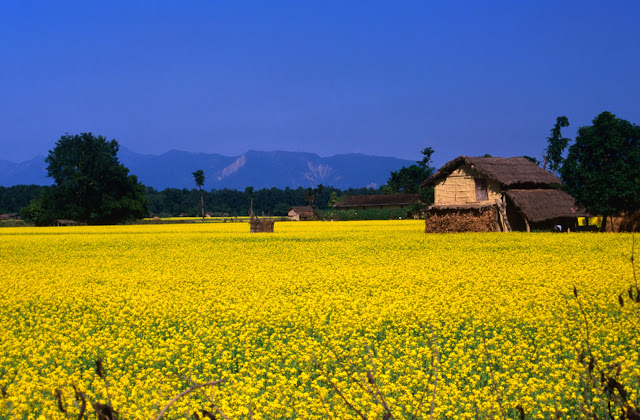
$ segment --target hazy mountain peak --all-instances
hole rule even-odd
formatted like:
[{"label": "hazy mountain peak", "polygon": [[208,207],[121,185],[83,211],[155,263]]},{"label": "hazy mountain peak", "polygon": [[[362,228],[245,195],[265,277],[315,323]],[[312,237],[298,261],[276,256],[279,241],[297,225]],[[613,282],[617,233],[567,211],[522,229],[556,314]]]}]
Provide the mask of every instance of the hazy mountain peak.
[{"label": "hazy mountain peak", "polygon": [[246,164],[246,155],[243,154],[238,158],[230,165],[226,167],[221,171],[219,176],[216,178],[220,181],[225,178],[236,172]]},{"label": "hazy mountain peak", "polygon": [[[370,156],[358,153],[321,157],[313,153],[280,151],[264,152],[252,150],[238,156],[225,156],[218,154],[187,152],[174,149],[159,155],[137,153],[123,147],[119,154],[119,159],[143,184],[159,189],[170,188],[195,188],[192,172],[201,169],[205,172],[205,188],[210,190],[227,188],[242,190],[249,185],[257,188],[313,187],[319,184],[345,189],[385,184],[391,172],[415,162],[391,157]],[[24,184],[52,185],[52,180],[46,176],[46,166],[43,156],[18,164],[5,161],[0,164],[0,186],[8,186]]]}]

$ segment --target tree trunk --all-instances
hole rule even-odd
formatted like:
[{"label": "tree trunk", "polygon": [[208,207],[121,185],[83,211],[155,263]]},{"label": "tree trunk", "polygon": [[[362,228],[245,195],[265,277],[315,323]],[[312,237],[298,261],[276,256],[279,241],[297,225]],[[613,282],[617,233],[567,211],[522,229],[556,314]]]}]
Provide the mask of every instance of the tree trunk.
[{"label": "tree trunk", "polygon": [[203,193],[203,192],[202,188],[200,188],[201,196],[201,211],[203,222],[205,218],[204,208]]}]

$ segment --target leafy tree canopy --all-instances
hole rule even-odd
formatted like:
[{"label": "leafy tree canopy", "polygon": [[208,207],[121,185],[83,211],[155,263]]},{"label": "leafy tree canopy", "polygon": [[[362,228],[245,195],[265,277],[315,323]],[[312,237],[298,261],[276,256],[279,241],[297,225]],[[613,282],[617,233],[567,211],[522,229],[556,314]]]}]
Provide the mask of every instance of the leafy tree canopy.
[{"label": "leafy tree canopy", "polygon": [[545,163],[545,167],[548,167],[551,171],[555,173],[559,171],[564,160],[562,155],[569,143],[570,139],[562,137],[561,133],[561,129],[569,126],[569,122],[567,116],[561,116],[557,118],[555,126],[551,131],[551,135],[547,138],[548,146],[543,157]]},{"label": "leafy tree canopy", "polygon": [[415,164],[408,167],[403,167],[399,170],[390,173],[390,177],[384,189],[388,193],[416,194],[420,194],[427,205],[433,202],[433,186],[423,187],[421,185],[423,181],[433,174],[435,168],[431,167],[431,157],[435,151],[429,146],[421,151],[423,158]]},{"label": "leafy tree canopy", "polygon": [[30,205],[34,211],[31,216],[37,224],[49,224],[55,219],[71,219],[81,223],[94,224],[113,224],[145,217],[148,213],[144,186],[138,182],[136,176],[128,174],[129,170],[118,161],[117,154],[119,146],[116,140],[107,141],[103,136],[93,136],[90,132],[77,135],[65,135],[60,138],[46,159],[48,176],[54,179],[55,185],[40,196],[38,200]]},{"label": "leafy tree canopy", "polygon": [[192,173],[194,177],[194,179],[196,186],[198,186],[201,190],[205,183],[205,175],[203,169],[199,169]]},{"label": "leafy tree canopy", "polygon": [[612,216],[627,211],[633,211],[640,208],[640,127],[627,121],[618,118],[610,112],[603,112],[593,120],[593,125],[580,128],[575,141],[569,148],[567,157],[560,168],[560,174],[568,192],[591,213],[606,216]]}]

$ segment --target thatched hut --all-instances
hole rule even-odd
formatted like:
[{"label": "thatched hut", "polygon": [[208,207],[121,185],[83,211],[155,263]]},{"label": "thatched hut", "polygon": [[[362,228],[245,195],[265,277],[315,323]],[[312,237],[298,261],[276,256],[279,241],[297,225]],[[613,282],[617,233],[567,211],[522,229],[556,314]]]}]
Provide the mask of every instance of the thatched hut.
[{"label": "thatched hut", "polygon": [[77,222],[73,220],[65,219],[56,219],[55,224],[55,226],[77,226]]},{"label": "thatched hut", "polygon": [[289,209],[288,214],[288,219],[291,221],[310,221],[316,219],[316,215],[314,209],[310,206],[294,206]]},{"label": "thatched hut", "polygon": [[400,209],[408,207],[419,202],[420,198],[419,194],[386,194],[382,195],[346,195],[343,200],[334,204],[334,207],[340,209]]},{"label": "thatched hut", "polygon": [[0,221],[17,220],[21,220],[20,214],[18,213],[3,213],[5,214],[0,214]]},{"label": "thatched hut", "polygon": [[561,182],[556,176],[523,157],[504,158],[496,157],[474,157],[460,156],[446,164],[424,182],[423,185],[434,185],[435,203],[426,211],[426,232],[459,231],[500,231],[542,229],[549,229],[558,224],[567,227],[574,227],[578,217],[588,215],[583,209],[576,205],[574,198],[559,189]]}]

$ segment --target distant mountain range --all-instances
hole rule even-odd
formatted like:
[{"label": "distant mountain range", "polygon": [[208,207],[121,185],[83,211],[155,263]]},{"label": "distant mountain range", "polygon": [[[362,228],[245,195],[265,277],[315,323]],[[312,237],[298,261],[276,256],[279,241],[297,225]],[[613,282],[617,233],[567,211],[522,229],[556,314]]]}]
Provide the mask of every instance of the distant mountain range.
[{"label": "distant mountain range", "polygon": [[[311,153],[278,151],[272,152],[249,151],[240,156],[231,157],[215,154],[195,153],[173,150],[160,155],[151,155],[136,153],[121,147],[118,158],[143,184],[159,189],[171,188],[195,188],[192,172],[200,168],[204,171],[206,179],[205,186],[206,190],[227,188],[242,190],[249,185],[257,188],[314,187],[319,184],[344,189],[349,188],[370,187],[377,188],[388,180],[390,172],[416,163],[408,160],[359,154],[346,154],[323,157]],[[46,166],[43,155],[31,160],[19,163],[0,160],[0,186],[9,186],[22,184],[52,185],[52,180],[46,176]]]}]

